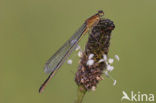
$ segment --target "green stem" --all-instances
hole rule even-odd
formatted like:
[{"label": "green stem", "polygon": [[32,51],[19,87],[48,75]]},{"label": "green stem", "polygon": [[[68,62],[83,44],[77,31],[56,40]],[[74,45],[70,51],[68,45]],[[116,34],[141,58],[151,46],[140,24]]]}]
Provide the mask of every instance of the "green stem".
[{"label": "green stem", "polygon": [[83,86],[79,86],[77,90],[77,98],[75,102],[76,103],[82,103],[82,101],[86,93],[86,91],[84,87]]}]

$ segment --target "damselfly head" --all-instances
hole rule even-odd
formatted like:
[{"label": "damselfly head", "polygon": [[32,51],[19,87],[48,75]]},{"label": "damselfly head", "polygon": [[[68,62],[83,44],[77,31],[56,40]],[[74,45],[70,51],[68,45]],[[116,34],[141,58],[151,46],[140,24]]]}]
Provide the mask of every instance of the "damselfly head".
[{"label": "damselfly head", "polygon": [[101,17],[105,14],[104,13],[102,10],[99,10],[97,14]]}]

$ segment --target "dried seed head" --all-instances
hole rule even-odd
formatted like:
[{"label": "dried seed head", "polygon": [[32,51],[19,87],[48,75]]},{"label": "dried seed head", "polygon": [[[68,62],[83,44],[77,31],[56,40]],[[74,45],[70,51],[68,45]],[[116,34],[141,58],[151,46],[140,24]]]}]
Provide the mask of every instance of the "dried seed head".
[{"label": "dried seed head", "polygon": [[107,61],[107,56],[109,49],[111,34],[111,32],[114,28],[115,27],[112,21],[108,19],[101,19],[97,25],[93,27],[93,28],[90,35],[89,36],[88,41],[86,45],[85,50],[83,53],[83,55],[81,58],[80,65],[76,74],[75,80],[77,84],[77,85],[82,86],[87,90],[95,90],[97,85],[99,81],[103,79],[101,76],[103,74],[103,70],[105,70],[106,69],[108,64]]}]

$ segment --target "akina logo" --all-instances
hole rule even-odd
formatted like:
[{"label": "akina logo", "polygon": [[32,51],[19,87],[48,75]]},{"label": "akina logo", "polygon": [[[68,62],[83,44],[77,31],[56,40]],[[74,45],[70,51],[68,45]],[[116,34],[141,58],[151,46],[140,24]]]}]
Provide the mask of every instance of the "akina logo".
[{"label": "akina logo", "polygon": [[155,101],[154,94],[150,93],[151,94],[142,93],[139,91],[137,92],[131,91],[129,94],[124,91],[122,91],[123,97],[122,95],[121,101],[125,100],[137,102],[137,101],[140,102],[140,101],[144,102],[142,101],[147,102],[151,102]]}]

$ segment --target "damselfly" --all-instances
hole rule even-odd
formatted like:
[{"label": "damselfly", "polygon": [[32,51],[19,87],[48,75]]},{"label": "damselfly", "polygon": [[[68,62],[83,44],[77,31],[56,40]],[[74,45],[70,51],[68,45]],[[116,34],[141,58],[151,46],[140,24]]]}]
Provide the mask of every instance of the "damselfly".
[{"label": "damselfly", "polygon": [[50,79],[54,76],[56,72],[61,66],[65,61],[69,55],[70,55],[77,45],[79,41],[85,33],[86,34],[93,26],[97,25],[97,24],[102,16],[104,15],[104,12],[100,10],[100,11],[86,20],[74,35],[67,41],[65,43],[51,58],[47,61],[44,68],[46,73],[50,73],[48,77],[44,82],[39,89],[39,92],[42,92],[44,88]]}]

